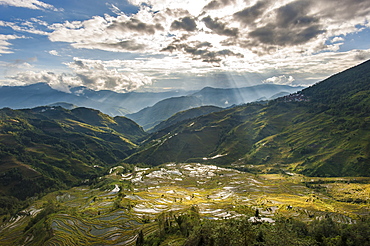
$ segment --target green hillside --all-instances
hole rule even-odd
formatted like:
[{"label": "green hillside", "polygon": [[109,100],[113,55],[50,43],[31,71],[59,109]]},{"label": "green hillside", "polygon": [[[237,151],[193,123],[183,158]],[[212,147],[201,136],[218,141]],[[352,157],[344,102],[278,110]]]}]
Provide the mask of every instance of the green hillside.
[{"label": "green hillside", "polygon": [[142,126],[146,130],[151,128],[155,126],[161,122],[169,118],[178,112],[192,108],[201,106],[202,104],[198,98],[190,96],[189,97],[183,96],[181,97],[173,98],[169,98],[161,101],[150,107],[145,108],[136,113],[125,115],[129,118],[133,120]]},{"label": "green hillside", "polygon": [[0,110],[0,213],[5,213],[17,208],[28,198],[53,190],[68,187],[90,181],[99,175],[109,166],[115,164],[122,159],[133,153],[137,145],[137,140],[146,135],[137,124],[126,118],[122,117],[113,118],[98,111],[85,108],[77,108],[70,111],[59,107],[39,107],[34,109],[18,110],[12,110],[7,108]]},{"label": "green hillside", "polygon": [[96,110],[86,108],[64,109],[60,107],[42,107],[20,110],[0,109],[0,245],[369,245],[370,137],[370,96],[368,87],[370,83],[370,62],[366,62],[295,94],[282,97],[268,103],[253,103],[224,110],[206,107],[180,112],[161,124],[163,128],[148,136],[135,122],[123,117],[111,117]]},{"label": "green hillside", "polygon": [[0,213],[16,212],[30,198],[50,191],[74,186],[86,182],[91,182],[111,166],[123,161],[135,164],[156,165],[172,162],[188,162],[221,165],[255,173],[275,173],[296,172],[311,176],[370,176],[370,95],[369,91],[370,79],[370,60],[355,67],[333,76],[298,93],[279,98],[266,104],[253,103],[220,111],[207,107],[181,112],[160,125],[158,131],[148,136],[135,122],[123,117],[111,117],[96,110],[84,108],[68,110],[61,107],[40,107],[31,109],[15,110],[4,108],[0,112]]},{"label": "green hillside", "polygon": [[149,129],[148,132],[156,132],[164,129],[170,126],[180,122],[186,120],[198,117],[204,115],[223,110],[224,109],[219,107],[213,106],[201,106],[203,107],[194,108],[187,110],[179,112],[175,114],[166,120],[157,125],[153,128]]},{"label": "green hillside", "polygon": [[369,91],[370,81],[370,60],[355,67],[333,76],[301,92],[271,101],[268,105],[250,104],[200,117],[196,119],[185,121],[153,134],[138,152],[125,160],[131,163],[145,163],[153,165],[170,162],[199,162],[233,166],[240,169],[258,172],[279,172],[283,170],[290,170],[312,176],[370,176],[370,95]]}]

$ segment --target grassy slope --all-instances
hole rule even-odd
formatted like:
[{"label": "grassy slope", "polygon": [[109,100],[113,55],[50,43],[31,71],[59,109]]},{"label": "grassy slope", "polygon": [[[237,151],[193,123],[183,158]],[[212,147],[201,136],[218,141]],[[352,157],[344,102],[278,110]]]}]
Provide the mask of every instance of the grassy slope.
[{"label": "grassy slope", "polygon": [[[102,173],[106,166],[113,165],[133,152],[136,147],[135,141],[146,135],[139,126],[130,120],[122,117],[112,118],[95,110],[83,108],[78,108],[71,111],[58,107],[41,107],[29,110],[21,110],[1,109],[0,114],[0,192],[2,196],[2,208],[15,207],[17,202],[10,199],[9,196],[22,200],[35,195],[59,188],[64,188],[81,183],[86,179],[91,179]],[[1,213],[6,212],[5,208]]]},{"label": "grassy slope", "polygon": [[175,114],[166,120],[157,125],[153,128],[148,130],[148,132],[156,132],[164,129],[179,122],[186,120],[195,118],[204,115],[223,110],[224,109],[219,107],[213,106],[201,106],[203,107],[194,108],[187,110],[179,112]]},{"label": "grassy slope", "polygon": [[155,126],[161,122],[169,118],[173,115],[180,111],[192,108],[201,106],[202,104],[198,98],[194,97],[190,97],[183,96],[181,97],[177,97],[165,99],[157,103],[151,107],[145,108],[136,113],[127,115],[125,115],[139,124],[145,129],[149,129]]},{"label": "grassy slope", "polygon": [[245,169],[266,172],[275,172],[283,167],[312,176],[370,176],[370,129],[369,125],[370,99],[368,91],[370,82],[370,60],[358,66],[336,75],[302,92],[310,102],[286,102],[290,98],[284,98],[271,102],[267,106],[253,104],[234,108],[183,122],[165,129],[152,135],[140,151],[125,160],[131,163],[145,163],[153,165],[169,162],[201,162],[225,165],[232,165]]}]

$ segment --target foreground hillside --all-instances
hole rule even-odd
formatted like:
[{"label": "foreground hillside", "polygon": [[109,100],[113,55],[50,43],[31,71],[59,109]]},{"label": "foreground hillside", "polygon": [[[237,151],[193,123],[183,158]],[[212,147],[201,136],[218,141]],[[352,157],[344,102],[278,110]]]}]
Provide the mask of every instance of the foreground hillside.
[{"label": "foreground hillside", "polygon": [[124,117],[110,117],[95,110],[84,108],[78,108],[71,110],[67,110],[60,107],[40,107],[26,110],[18,110],[4,109],[0,110],[0,214],[16,211],[26,199],[49,191],[73,186],[100,175],[107,167],[132,154],[137,145],[137,140],[145,135],[142,129],[135,123]]},{"label": "foreground hillside", "polygon": [[138,152],[125,160],[130,163],[144,163],[152,165],[156,165],[168,162],[198,162],[225,165],[255,172],[273,173],[286,169],[312,176],[370,176],[370,60],[355,67],[333,76],[301,92],[287,96],[271,101],[268,105],[252,104],[241,106],[199,117],[195,119],[180,122],[153,134]]},{"label": "foreground hillside", "polygon": [[370,223],[366,216],[369,212],[368,201],[369,179],[361,178],[356,180],[349,178],[307,178],[301,175],[285,174],[274,174],[258,175],[210,165],[173,163],[153,168],[142,168],[124,165],[112,168],[107,175],[98,178],[93,185],[76,187],[51,193],[37,201],[12,218],[1,216],[0,239],[2,245],[175,245],[236,245],[370,245]]}]

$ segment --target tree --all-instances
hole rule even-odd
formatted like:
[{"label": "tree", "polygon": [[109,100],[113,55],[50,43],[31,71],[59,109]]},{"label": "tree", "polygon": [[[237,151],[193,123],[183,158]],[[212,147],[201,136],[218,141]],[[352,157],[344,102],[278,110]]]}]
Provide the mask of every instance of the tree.
[{"label": "tree", "polygon": [[144,235],[142,230],[140,230],[138,234],[138,236],[136,242],[136,246],[140,246],[144,245]]}]

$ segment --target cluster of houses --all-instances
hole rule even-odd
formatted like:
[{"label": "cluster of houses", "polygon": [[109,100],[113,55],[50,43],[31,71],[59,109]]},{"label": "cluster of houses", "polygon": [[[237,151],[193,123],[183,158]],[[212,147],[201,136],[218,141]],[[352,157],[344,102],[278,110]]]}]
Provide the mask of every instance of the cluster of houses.
[{"label": "cluster of houses", "polygon": [[310,99],[303,94],[299,92],[298,92],[296,93],[295,93],[282,97],[278,99],[279,101],[288,102],[308,102],[309,100]]}]

